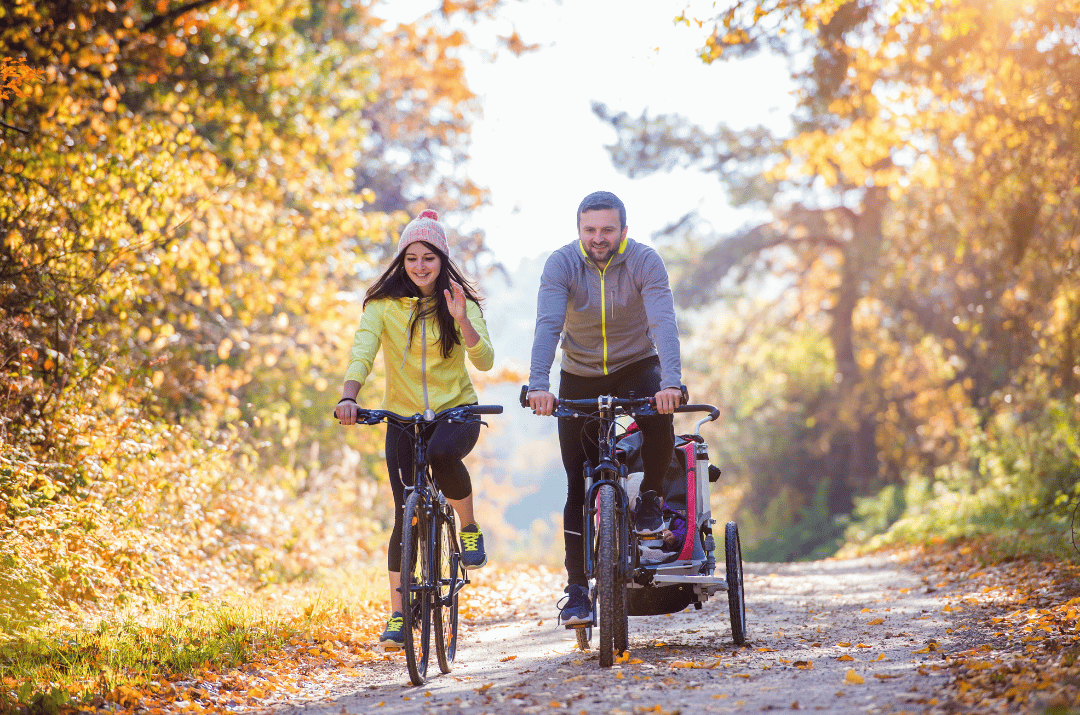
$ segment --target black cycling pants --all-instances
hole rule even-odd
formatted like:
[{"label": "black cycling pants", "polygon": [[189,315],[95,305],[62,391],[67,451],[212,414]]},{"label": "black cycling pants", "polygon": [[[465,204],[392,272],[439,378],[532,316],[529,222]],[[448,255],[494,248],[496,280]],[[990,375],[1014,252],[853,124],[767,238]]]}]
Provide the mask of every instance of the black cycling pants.
[{"label": "black cycling pants", "polygon": [[[558,427],[562,458],[567,477],[567,497],[563,514],[564,526],[565,564],[569,584],[588,585],[584,567],[583,538],[584,481],[583,468],[586,461],[598,462],[597,425],[587,426],[588,420],[577,418],[559,418]],[[661,375],[659,358],[654,356],[627,366],[607,376],[585,378],[561,371],[558,398],[563,399],[586,399],[609,395],[621,398],[653,396],[659,391]],[[643,435],[642,454],[644,465],[644,476],[640,491],[644,492],[651,489],[660,492],[665,474],[671,461],[674,447],[673,420],[671,414],[637,419]]]},{"label": "black cycling pants", "polygon": [[[465,424],[442,422],[426,428],[429,438],[427,452],[427,457],[434,480],[448,499],[459,500],[466,498],[472,493],[471,478],[462,460],[473,448],[477,442],[481,427],[479,422]],[[388,570],[395,572],[400,570],[404,499],[406,486],[412,486],[414,446],[411,428],[405,430],[393,424],[387,424],[385,450],[389,479],[395,503],[395,514],[393,530],[388,546]]]}]

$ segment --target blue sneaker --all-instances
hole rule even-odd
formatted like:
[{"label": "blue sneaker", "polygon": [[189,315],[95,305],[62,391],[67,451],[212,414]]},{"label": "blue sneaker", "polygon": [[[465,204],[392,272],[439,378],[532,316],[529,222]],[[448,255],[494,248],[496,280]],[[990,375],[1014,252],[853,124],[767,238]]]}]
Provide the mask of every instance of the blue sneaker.
[{"label": "blue sneaker", "polygon": [[462,528],[460,532],[462,551],[461,556],[462,562],[466,569],[477,569],[486,565],[487,559],[482,532],[475,523]]},{"label": "blue sneaker", "polygon": [[564,625],[587,624],[592,623],[592,606],[587,587],[570,584],[565,589],[567,595],[565,604],[560,607],[560,623]]},{"label": "blue sneaker", "polygon": [[401,612],[394,612],[388,621],[385,629],[380,637],[379,646],[383,651],[388,652],[401,650],[404,646],[403,615]]}]

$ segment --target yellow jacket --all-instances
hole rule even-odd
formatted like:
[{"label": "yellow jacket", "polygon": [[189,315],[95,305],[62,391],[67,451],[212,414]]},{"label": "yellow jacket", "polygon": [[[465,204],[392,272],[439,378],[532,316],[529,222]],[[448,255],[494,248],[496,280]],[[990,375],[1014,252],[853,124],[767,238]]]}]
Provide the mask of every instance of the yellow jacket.
[{"label": "yellow jacket", "polygon": [[438,325],[428,318],[418,325],[413,344],[409,345],[409,323],[414,311],[419,309],[417,298],[374,299],[366,307],[355,335],[349,366],[344,379],[364,383],[370,372],[376,355],[382,346],[386,377],[382,408],[406,416],[421,412],[427,407],[437,412],[450,407],[477,403],[478,399],[465,366],[463,355],[467,353],[473,365],[480,370],[487,371],[492,367],[494,359],[493,349],[479,305],[470,300],[466,303],[468,317],[481,340],[471,348],[465,348],[463,341],[444,359],[438,341]]}]

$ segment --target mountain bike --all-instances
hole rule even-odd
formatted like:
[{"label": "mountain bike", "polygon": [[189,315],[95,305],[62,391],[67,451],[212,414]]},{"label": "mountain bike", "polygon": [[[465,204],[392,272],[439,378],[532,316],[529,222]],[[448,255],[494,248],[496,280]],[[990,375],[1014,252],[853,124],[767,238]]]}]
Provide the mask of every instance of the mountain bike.
[{"label": "mountain bike", "polygon": [[412,486],[407,486],[403,517],[401,564],[401,583],[404,647],[411,683],[421,686],[427,678],[431,640],[434,635],[436,657],[442,674],[449,673],[457,650],[459,593],[469,581],[461,558],[454,512],[434,480],[427,459],[429,428],[441,422],[461,423],[482,422],[479,415],[500,414],[504,409],[498,405],[465,405],[440,411],[406,416],[383,410],[357,409],[356,424],[372,425],[384,422],[412,435],[414,453]]},{"label": "mountain bike", "polygon": [[[695,480],[688,487],[688,525],[685,546],[673,561],[651,564],[642,559],[643,536],[633,530],[627,484],[629,473],[619,451],[620,416],[643,417],[658,415],[651,397],[622,399],[606,395],[593,399],[557,401],[553,417],[585,419],[595,423],[599,460],[585,463],[584,561],[586,575],[589,579],[593,608],[593,623],[567,625],[575,629],[579,648],[587,651],[594,626],[598,625],[600,666],[611,667],[615,656],[628,648],[628,616],[633,609],[635,616],[675,612],[694,602],[696,609],[719,589],[728,591],[732,634],[735,644],[744,645],[746,632],[741,550],[736,522],[728,522],[725,531],[726,578],[715,576],[714,542],[707,486],[720,471],[708,466],[707,448],[700,436],[700,426],[719,417],[716,406],[687,404],[676,407],[675,412],[708,412],[709,416],[699,421],[692,436]],[[523,407],[528,407],[527,385],[519,396]]]}]

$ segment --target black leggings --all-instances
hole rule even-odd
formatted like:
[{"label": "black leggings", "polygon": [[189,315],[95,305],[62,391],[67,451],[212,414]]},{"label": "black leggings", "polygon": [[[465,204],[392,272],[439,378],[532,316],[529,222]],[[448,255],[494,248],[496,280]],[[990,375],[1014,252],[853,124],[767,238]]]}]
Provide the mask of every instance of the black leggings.
[{"label": "black leggings", "polygon": [[[567,475],[567,497],[563,514],[564,528],[565,564],[569,584],[588,585],[584,568],[583,511],[585,498],[583,468],[586,461],[596,462],[599,458],[595,423],[586,428],[586,420],[575,418],[559,418],[558,423],[559,439],[564,467]],[[658,357],[650,357],[627,366],[607,376],[588,378],[560,372],[559,399],[588,399],[607,394],[621,398],[653,396],[660,390],[660,363]],[[673,420],[671,414],[636,419],[643,435],[642,454],[645,472],[640,492],[650,490],[661,491],[663,479],[671,460],[674,447]]]},{"label": "black leggings", "polygon": [[[479,422],[464,424],[441,422],[427,428],[428,440],[427,457],[434,480],[448,499],[460,500],[469,496],[472,492],[470,475],[462,460],[470,452],[477,442],[481,426]],[[412,486],[414,445],[411,429],[405,430],[393,424],[387,424],[385,450],[388,473],[395,503],[395,514],[393,530],[388,546],[388,570],[394,572],[400,571],[404,499],[406,485]]]}]

